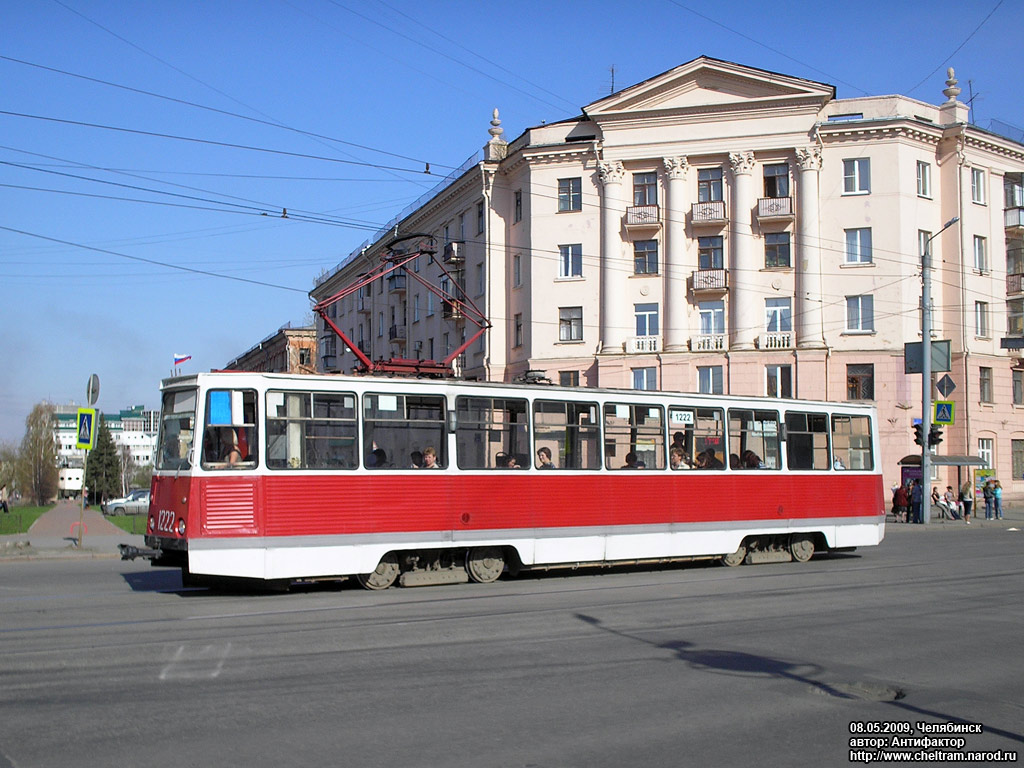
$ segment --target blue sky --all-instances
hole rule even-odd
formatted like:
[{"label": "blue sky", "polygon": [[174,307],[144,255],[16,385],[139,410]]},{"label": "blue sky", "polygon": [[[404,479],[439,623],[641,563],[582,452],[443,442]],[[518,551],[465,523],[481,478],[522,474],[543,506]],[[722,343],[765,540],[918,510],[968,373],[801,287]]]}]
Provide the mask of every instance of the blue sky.
[{"label": "blue sky", "polygon": [[184,373],[220,367],[289,321],[296,326],[312,320],[307,295],[314,280],[486,142],[491,112],[497,106],[509,141],[529,126],[571,117],[592,100],[704,55],[836,85],[839,98],[900,93],[939,104],[947,66],[955,66],[965,101],[973,91],[976,124],[989,129],[993,120],[1024,127],[1024,89],[1012,79],[1024,9],[1016,0],[901,2],[735,2],[712,5],[684,0],[484,3],[387,0],[152,0],[144,3],[107,0],[0,0],[0,356],[0,442],[20,442],[27,414],[39,400],[83,403],[89,374],[101,376],[100,408],[111,413],[134,404],[157,408],[159,380],[170,374],[174,353],[192,354]]}]

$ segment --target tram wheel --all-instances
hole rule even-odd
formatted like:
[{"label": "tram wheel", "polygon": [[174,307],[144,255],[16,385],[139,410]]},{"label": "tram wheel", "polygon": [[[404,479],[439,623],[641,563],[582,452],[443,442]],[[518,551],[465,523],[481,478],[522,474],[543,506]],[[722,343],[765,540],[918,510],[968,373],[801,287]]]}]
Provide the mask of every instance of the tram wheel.
[{"label": "tram wheel", "polygon": [[808,562],[812,557],[815,550],[814,542],[812,536],[808,534],[795,534],[790,537],[789,548],[793,558],[796,562]]},{"label": "tram wheel", "polygon": [[747,548],[741,544],[736,551],[732,553],[726,554],[721,557],[721,563],[728,567],[735,567],[740,565],[743,563],[747,553]]},{"label": "tram wheel", "polygon": [[468,550],[466,561],[466,570],[473,581],[479,583],[489,583],[498,579],[504,569],[505,560],[503,551],[497,547],[479,547]]},{"label": "tram wheel", "polygon": [[384,554],[373,573],[357,575],[357,579],[364,588],[371,590],[381,590],[390,587],[398,578],[400,569],[397,554],[393,553]]}]

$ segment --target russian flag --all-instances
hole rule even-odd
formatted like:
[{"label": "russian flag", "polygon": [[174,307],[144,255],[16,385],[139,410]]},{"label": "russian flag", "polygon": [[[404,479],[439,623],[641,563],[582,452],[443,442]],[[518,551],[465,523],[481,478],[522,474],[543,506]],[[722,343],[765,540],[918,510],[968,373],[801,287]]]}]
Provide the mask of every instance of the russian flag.
[{"label": "russian flag", "polygon": [[191,355],[174,354],[174,365],[177,366],[186,361],[191,360]]}]

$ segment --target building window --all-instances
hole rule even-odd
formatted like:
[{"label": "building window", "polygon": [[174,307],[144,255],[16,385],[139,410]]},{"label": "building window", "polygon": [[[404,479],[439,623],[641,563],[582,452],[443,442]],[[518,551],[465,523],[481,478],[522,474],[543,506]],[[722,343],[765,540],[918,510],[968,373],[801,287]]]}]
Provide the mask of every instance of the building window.
[{"label": "building window", "polygon": [[724,333],[724,300],[717,300],[701,302],[698,305],[700,323],[700,331],[701,335],[712,335]]},{"label": "building window", "polygon": [[459,236],[459,241],[465,241],[465,222],[466,214],[462,212],[459,216],[458,222]]},{"label": "building window", "polygon": [[723,173],[721,168],[698,169],[698,202],[715,202],[723,200]]},{"label": "building window", "polygon": [[445,224],[443,228],[443,240],[445,245],[451,242],[450,233],[450,224]]},{"label": "building window", "polygon": [[559,309],[559,341],[583,341],[583,314],[582,307],[565,307]]},{"label": "building window", "polygon": [[873,375],[873,364],[847,364],[847,400],[874,400]]},{"label": "building window", "polygon": [[776,268],[783,267],[787,268],[791,266],[790,255],[790,235],[787,231],[782,233],[765,233],[765,262],[766,268]]},{"label": "building window", "polygon": [[519,223],[522,219],[523,214],[522,195],[522,189],[514,191],[514,223]]},{"label": "building window", "polygon": [[580,383],[579,371],[559,371],[559,385],[565,387],[578,387]]},{"label": "building window", "polygon": [[633,173],[633,205],[638,206],[657,205],[658,201],[657,194],[657,175],[655,172]]},{"label": "building window", "polygon": [[577,177],[576,178],[558,179],[558,212],[578,211],[582,210],[581,178]]},{"label": "building window", "polygon": [[974,236],[973,240],[974,262],[975,269],[983,273],[988,271],[987,238],[980,236]]},{"label": "building window", "polygon": [[513,255],[512,264],[512,284],[516,289],[522,285],[521,256],[519,253]]},{"label": "building window", "polygon": [[868,295],[846,296],[847,312],[846,332],[868,332],[874,330],[873,321],[873,295]]},{"label": "building window", "polygon": [[715,269],[722,269],[724,264],[723,257],[723,236],[698,237],[698,267],[700,270]]},{"label": "building window", "polygon": [[485,273],[483,264],[481,264],[476,266],[477,288],[477,296],[482,296],[485,291]]},{"label": "building window", "polygon": [[978,438],[978,455],[985,463],[985,468],[991,468],[995,465],[993,464],[994,448],[994,442],[992,438]]},{"label": "building window", "polygon": [[1018,369],[1012,370],[1012,401],[1014,405],[1024,405],[1024,370]]},{"label": "building window", "polygon": [[523,344],[523,326],[522,313],[516,313],[514,316],[514,347],[521,347]]},{"label": "building window", "polygon": [[634,304],[637,336],[656,336],[659,332],[659,308],[657,303]]},{"label": "building window", "polygon": [[1007,300],[1007,334],[1010,336],[1024,336],[1024,299]]},{"label": "building window", "polygon": [[[926,251],[929,247],[931,236],[931,232],[922,230],[918,230],[918,240],[919,264],[923,264]],[[930,260],[930,266],[934,267],[934,265]]]},{"label": "building window", "polygon": [[990,403],[994,402],[993,393],[993,369],[990,367],[979,367],[979,400],[983,403]]},{"label": "building window", "polygon": [[780,398],[792,398],[792,369],[790,365],[768,365],[766,368],[766,396]]},{"label": "building window", "polygon": [[788,164],[782,163],[780,164],[769,164],[764,166],[764,196],[770,198],[782,198],[789,197],[789,171]]},{"label": "building window", "polygon": [[986,204],[985,175],[985,171],[981,169],[972,168],[971,173],[971,190],[972,202],[980,204]]},{"label": "building window", "polygon": [[415,323],[420,321],[420,294],[415,294],[413,298],[413,322]]},{"label": "building window", "polygon": [[844,175],[844,194],[862,194],[870,192],[870,158],[857,158],[855,159],[847,159],[843,161]]},{"label": "building window", "polygon": [[975,301],[975,333],[977,337],[987,338],[990,336],[989,317],[989,306],[987,302]]},{"label": "building window", "polygon": [[872,264],[872,232],[870,228],[845,229],[846,251],[846,264]]},{"label": "building window", "polygon": [[791,300],[788,296],[784,298],[770,298],[765,300],[766,310],[766,331],[770,333],[777,332],[788,332],[792,331],[792,317]]},{"label": "building window", "polygon": [[723,370],[722,366],[698,366],[698,392],[701,394],[723,394]]},{"label": "building window", "polygon": [[917,161],[916,168],[916,173],[917,195],[924,198],[931,198],[931,168],[930,164],[922,161]]},{"label": "building window", "polygon": [[478,202],[476,211],[477,215],[477,235],[483,234],[485,227],[485,207],[484,202]]},{"label": "building window", "polygon": [[640,390],[657,390],[656,371],[656,367],[645,367],[641,368],[632,368],[633,380],[633,389]]},{"label": "building window", "polygon": [[1011,446],[1012,472],[1012,478],[1024,478],[1024,440],[1016,439],[1011,439]]},{"label": "building window", "polygon": [[658,273],[658,244],[656,240],[643,240],[634,243],[634,273],[638,275]]},{"label": "building window", "polygon": [[378,336],[382,337],[384,333],[384,313],[379,311],[378,316]]},{"label": "building window", "polygon": [[427,300],[426,313],[428,317],[433,316],[435,312],[434,301],[434,293],[427,293]]},{"label": "building window", "polygon": [[572,244],[570,245],[559,245],[560,256],[559,261],[559,277],[562,278],[582,277],[582,244]]}]

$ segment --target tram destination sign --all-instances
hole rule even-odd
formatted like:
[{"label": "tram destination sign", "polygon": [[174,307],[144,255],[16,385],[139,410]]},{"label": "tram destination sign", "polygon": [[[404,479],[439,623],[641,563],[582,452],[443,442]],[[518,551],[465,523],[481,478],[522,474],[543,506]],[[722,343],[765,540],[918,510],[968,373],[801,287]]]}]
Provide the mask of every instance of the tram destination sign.
[{"label": "tram destination sign", "polygon": [[[949,340],[937,340],[931,342],[931,369],[932,373],[943,372],[949,372],[951,368],[951,349]],[[905,350],[904,354],[905,374],[923,373],[923,361],[922,342],[912,342],[904,344]]]}]

